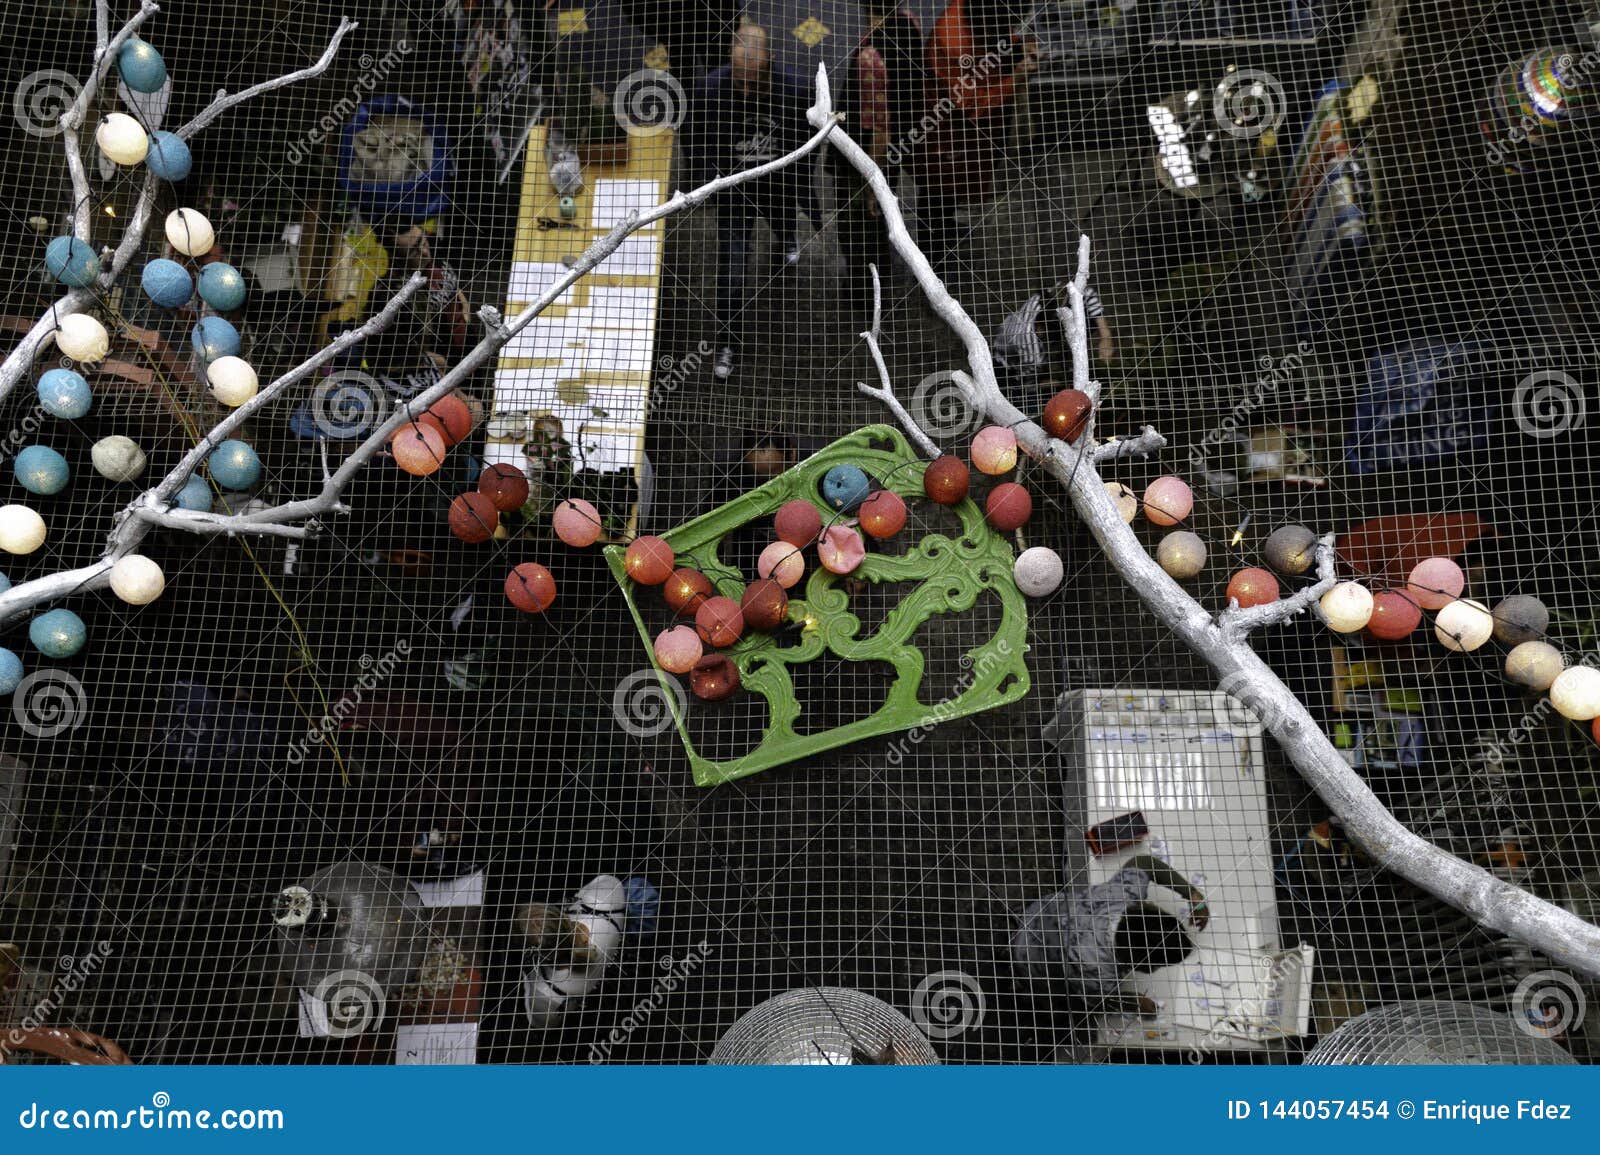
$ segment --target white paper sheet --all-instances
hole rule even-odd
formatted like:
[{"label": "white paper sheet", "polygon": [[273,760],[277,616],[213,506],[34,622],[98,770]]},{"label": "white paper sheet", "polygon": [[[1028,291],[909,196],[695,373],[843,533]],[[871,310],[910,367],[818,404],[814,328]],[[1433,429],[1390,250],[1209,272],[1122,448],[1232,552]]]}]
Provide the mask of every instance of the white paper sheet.
[{"label": "white paper sheet", "polygon": [[591,227],[608,229],[625,220],[634,211],[643,212],[657,206],[661,200],[661,184],[658,180],[640,179],[601,179],[595,184],[592,200]]},{"label": "white paper sheet", "polygon": [[475,1022],[456,1023],[433,1023],[402,1025],[397,1028],[396,1041],[396,1065],[475,1065],[479,1025]]}]

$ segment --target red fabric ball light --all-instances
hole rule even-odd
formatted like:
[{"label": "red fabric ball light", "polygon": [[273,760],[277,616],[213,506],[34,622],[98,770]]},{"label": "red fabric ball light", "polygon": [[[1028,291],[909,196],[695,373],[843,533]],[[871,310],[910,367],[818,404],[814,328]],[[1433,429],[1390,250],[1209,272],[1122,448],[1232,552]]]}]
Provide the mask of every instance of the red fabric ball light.
[{"label": "red fabric ball light", "polygon": [[631,579],[640,585],[659,585],[665,582],[674,570],[675,555],[670,545],[659,536],[647,535],[636,538],[626,549],[624,560],[625,569]]},{"label": "red fabric ball light", "polygon": [[1086,426],[1094,404],[1089,396],[1081,390],[1068,389],[1059,392],[1050,399],[1044,411],[1042,423],[1047,432],[1053,437],[1071,443],[1077,440]]},{"label": "red fabric ball light", "polygon": [[719,701],[730,697],[739,689],[741,681],[738,669],[734,662],[724,654],[706,654],[696,663],[690,673],[690,684],[692,692],[698,697],[707,701]]},{"label": "red fabric ball light", "polygon": [[695,615],[695,628],[707,644],[720,648],[731,646],[743,635],[744,617],[738,603],[727,597],[717,596],[709,599],[700,605]]},{"label": "red fabric ball light", "polygon": [[694,614],[704,602],[714,596],[714,589],[710,580],[702,573],[691,568],[681,567],[674,570],[662,588],[663,598],[669,608],[676,614],[682,616]]},{"label": "red fabric ball light", "polygon": [[970,471],[964,462],[952,455],[944,455],[935,460],[926,468],[923,479],[925,492],[928,498],[938,504],[948,506],[956,505],[967,496],[970,484]]},{"label": "red fabric ball light", "polygon": [[1027,523],[1031,516],[1033,506],[1031,495],[1022,485],[1012,482],[1007,482],[996,486],[989,494],[986,504],[986,518],[993,527],[1002,532],[1010,532]]},{"label": "red fabric ball light", "polygon": [[801,548],[813,544],[820,534],[822,524],[820,511],[810,502],[796,498],[784,504],[778,511],[774,519],[774,529],[779,540]]},{"label": "red fabric ball light", "polygon": [[1257,567],[1247,567],[1233,574],[1227,586],[1226,597],[1231,601],[1236,600],[1242,609],[1276,602],[1280,595],[1279,582],[1270,571]]},{"label": "red fabric ball light", "polygon": [[565,544],[574,548],[584,548],[593,544],[602,535],[602,525],[598,511],[592,504],[582,499],[569,498],[561,501],[552,514],[552,528],[558,538]]},{"label": "red fabric ball light", "polygon": [[486,467],[480,474],[477,482],[479,491],[489,497],[498,511],[507,512],[518,509],[527,502],[530,489],[528,480],[520,469],[508,463],[498,463]]},{"label": "red fabric ball light", "polygon": [[528,562],[517,565],[506,578],[505,591],[508,598],[517,609],[530,613],[541,613],[552,604],[556,595],[556,587],[553,577],[548,569],[539,563]]},{"label": "red fabric ball light", "polygon": [[439,425],[445,437],[447,447],[452,447],[462,441],[470,434],[473,424],[471,411],[463,399],[454,392],[437,400],[425,410],[425,415],[434,419]]},{"label": "red fabric ball light", "polygon": [[768,578],[756,580],[747,587],[741,601],[741,610],[747,627],[760,631],[770,631],[778,628],[787,620],[789,604],[787,594],[777,581]]},{"label": "red fabric ball light", "polygon": [[494,530],[499,525],[499,513],[489,498],[480,492],[473,491],[459,495],[453,500],[449,509],[447,521],[452,534],[462,541],[471,544],[483,543],[493,536]]},{"label": "red fabric ball light", "polygon": [[1387,590],[1374,593],[1372,614],[1367,627],[1373,637],[1383,641],[1399,641],[1411,635],[1420,626],[1422,618],[1421,608],[1412,597],[1399,590]]},{"label": "red fabric ball light", "polygon": [[665,671],[675,674],[687,674],[703,656],[703,644],[699,635],[693,627],[682,625],[668,628],[657,635],[654,644],[654,651],[657,661]]},{"label": "red fabric ball light", "polygon": [[443,463],[446,451],[443,435],[432,422],[405,424],[395,433],[390,443],[390,448],[397,464],[402,470],[414,476],[427,476],[437,471]]},{"label": "red fabric ball light", "polygon": [[857,510],[860,529],[875,539],[882,540],[893,536],[905,526],[908,514],[904,500],[895,492],[888,490],[879,490],[868,497]]}]

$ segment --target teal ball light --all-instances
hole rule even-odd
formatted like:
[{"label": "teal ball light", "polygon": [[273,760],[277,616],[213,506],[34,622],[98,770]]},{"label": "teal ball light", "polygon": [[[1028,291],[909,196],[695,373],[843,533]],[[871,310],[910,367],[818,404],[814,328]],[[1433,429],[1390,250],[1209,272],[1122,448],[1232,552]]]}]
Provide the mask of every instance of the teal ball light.
[{"label": "teal ball light", "polygon": [[67,460],[55,450],[45,445],[33,444],[22,449],[13,460],[13,467],[18,483],[30,493],[47,496],[57,494],[66,487],[70,476],[70,470]]},{"label": "teal ball light", "polygon": [[77,372],[66,369],[51,369],[41,375],[36,388],[41,407],[52,416],[63,419],[75,420],[88,414],[92,401],[92,392],[85,378]]},{"label": "teal ball light", "polygon": [[242,344],[239,332],[230,322],[220,316],[208,315],[201,318],[191,332],[191,343],[199,357],[208,364],[222,357],[238,355]]},{"label": "teal ball light", "polygon": [[22,682],[25,670],[22,660],[11,650],[0,647],[0,695],[8,695],[14,692]]},{"label": "teal ball light", "polygon": [[243,305],[246,295],[246,284],[240,272],[230,264],[218,261],[205,265],[199,276],[199,294],[206,303],[219,312],[229,312]]},{"label": "teal ball light", "polygon": [[255,484],[260,478],[262,467],[259,457],[250,445],[242,441],[230,439],[221,443],[208,459],[208,466],[213,479],[222,487],[229,490],[244,490]]},{"label": "teal ball light", "polygon": [[100,271],[100,260],[91,245],[73,236],[63,235],[50,240],[46,250],[45,263],[49,274],[62,284],[72,288],[83,288],[93,284]]},{"label": "teal ball light", "polygon": [[151,44],[137,37],[130,37],[123,45],[118,54],[118,67],[123,83],[133,91],[146,94],[157,92],[166,82],[168,74],[163,58]]},{"label": "teal ball light", "polygon": [[822,495],[832,509],[842,511],[854,510],[870,493],[870,483],[866,473],[857,466],[845,464],[831,467],[822,480]]},{"label": "teal ball light", "polygon": [[155,258],[146,263],[141,275],[141,287],[155,305],[170,309],[178,308],[189,302],[194,290],[193,281],[189,273],[181,264],[167,258]]},{"label": "teal ball light", "polygon": [[180,509],[192,511],[209,511],[213,503],[213,490],[204,477],[196,475],[192,475],[175,496],[174,500]]},{"label": "teal ball light", "polygon": [[57,608],[40,615],[29,624],[29,637],[34,647],[47,657],[55,659],[69,658],[79,652],[85,643],[87,635],[86,625],[80,617],[70,610]]},{"label": "teal ball light", "polygon": [[192,168],[193,160],[191,151],[185,142],[172,132],[161,130],[151,134],[150,146],[145,162],[149,170],[159,179],[176,184],[187,178]]}]

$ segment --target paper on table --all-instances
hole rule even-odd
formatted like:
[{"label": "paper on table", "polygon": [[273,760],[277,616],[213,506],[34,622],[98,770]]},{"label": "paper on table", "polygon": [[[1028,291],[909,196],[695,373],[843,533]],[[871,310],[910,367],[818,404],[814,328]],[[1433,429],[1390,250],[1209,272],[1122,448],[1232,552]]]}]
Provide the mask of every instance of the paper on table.
[{"label": "paper on table", "polygon": [[603,372],[620,372],[647,373],[651,367],[651,334],[647,332],[633,332],[622,330],[591,330],[584,353],[584,368],[586,373]]},{"label": "paper on table", "polygon": [[532,322],[518,333],[504,348],[503,357],[574,360],[579,357],[584,331],[575,326],[570,328],[564,325],[548,323],[542,318]]},{"label": "paper on table", "polygon": [[659,245],[658,237],[651,234],[635,234],[625,239],[611,255],[594,271],[598,274],[652,276],[656,274]]},{"label": "paper on table", "polygon": [[[507,292],[507,302],[526,304],[532,304],[561,277],[569,271],[566,266],[557,262],[514,262],[511,269]],[[570,304],[572,300],[572,288],[570,287],[553,303],[558,304]],[[521,310],[508,305],[508,312],[513,313]]]},{"label": "paper on table", "polygon": [[592,198],[591,227],[609,229],[626,220],[631,213],[636,211],[641,213],[657,206],[661,199],[661,182],[649,179],[602,179],[596,183]]},{"label": "paper on table", "polygon": [[414,880],[411,884],[425,907],[459,907],[483,905],[485,890],[485,872],[481,870],[452,879],[421,882]]},{"label": "paper on table", "polygon": [[587,323],[591,328],[640,330],[653,333],[654,327],[657,290],[653,287],[637,286],[593,286],[590,293]]},{"label": "paper on table", "polygon": [[396,1030],[396,1065],[462,1065],[475,1064],[479,1025],[475,1022],[429,1023],[401,1025]]}]

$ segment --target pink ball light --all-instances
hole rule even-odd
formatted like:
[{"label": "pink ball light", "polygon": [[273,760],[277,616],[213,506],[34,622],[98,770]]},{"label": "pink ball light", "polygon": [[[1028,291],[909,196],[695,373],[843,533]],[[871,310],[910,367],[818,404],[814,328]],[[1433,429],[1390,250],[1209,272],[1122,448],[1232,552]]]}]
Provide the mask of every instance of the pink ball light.
[{"label": "pink ball light", "polygon": [[1015,467],[1017,460],[1017,438],[1011,430],[1001,426],[987,426],[974,437],[970,451],[971,462],[979,471],[992,476],[1002,475]]},{"label": "pink ball light", "polygon": [[819,557],[823,567],[835,574],[849,574],[859,567],[866,555],[863,539],[855,529],[844,526],[833,526],[826,530],[818,544]]},{"label": "pink ball light", "polygon": [[668,673],[681,674],[689,672],[703,655],[703,643],[695,628],[686,624],[666,629],[656,636],[654,650],[658,662]]},{"label": "pink ball light", "polygon": [[804,575],[805,563],[803,551],[794,544],[780,540],[767,545],[758,558],[757,565],[758,576],[762,578],[772,577],[786,590],[796,585]]},{"label": "pink ball light", "polygon": [[1465,574],[1454,561],[1444,557],[1432,557],[1421,562],[1412,570],[1407,583],[1407,591],[1424,610],[1437,611],[1461,596],[1465,585]]},{"label": "pink ball light", "polygon": [[552,516],[552,527],[557,537],[566,545],[576,548],[583,548],[593,544],[601,536],[602,526],[597,509],[590,503],[582,499],[568,498],[559,503]]},{"label": "pink ball light", "polygon": [[1162,526],[1176,525],[1188,518],[1193,508],[1194,500],[1192,491],[1186,482],[1176,476],[1168,475],[1155,479],[1146,489],[1143,500],[1143,508],[1146,516],[1152,523]]}]

